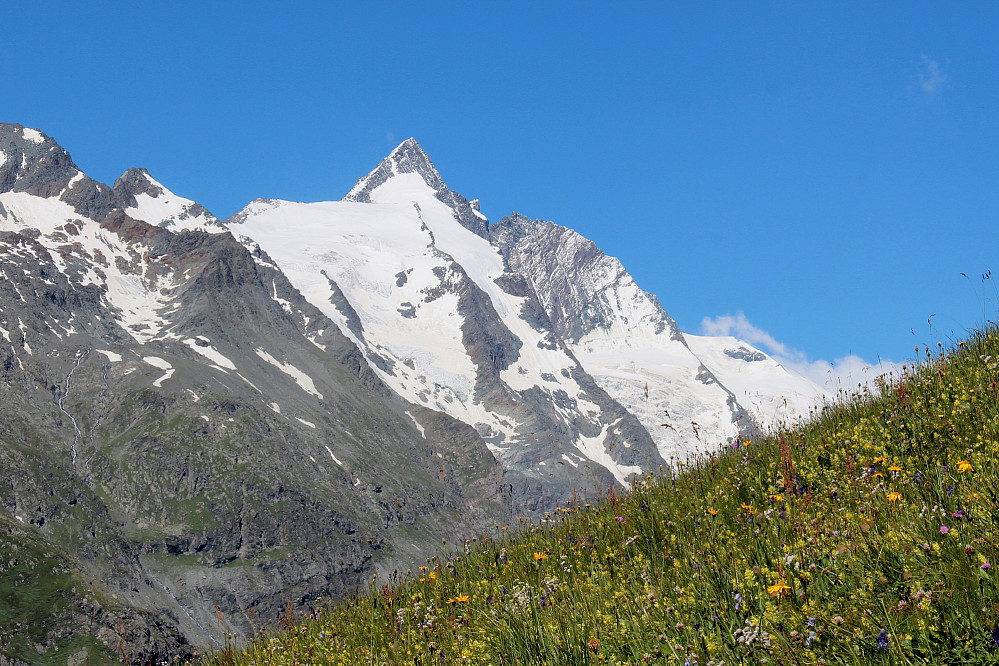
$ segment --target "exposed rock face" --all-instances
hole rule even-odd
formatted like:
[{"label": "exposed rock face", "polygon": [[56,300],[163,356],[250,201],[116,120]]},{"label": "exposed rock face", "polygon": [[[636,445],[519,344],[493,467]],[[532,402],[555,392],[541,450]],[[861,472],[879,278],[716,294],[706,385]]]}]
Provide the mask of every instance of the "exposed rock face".
[{"label": "exposed rock face", "polygon": [[[784,381],[778,365],[743,342],[685,337],[653,296],[638,289],[620,263],[571,230],[514,214],[490,226],[473,202],[449,190],[416,141],[406,140],[340,202],[305,204],[259,199],[222,224],[198,204],[173,194],[143,169],[129,169],[109,188],[84,176],[52,138],[18,125],[0,124],[0,593],[11,580],[24,590],[14,621],[0,627],[0,660],[31,662],[42,649],[48,661],[163,661],[222,643],[227,632],[245,637],[251,623],[275,619],[288,602],[343,595],[390,571],[419,563],[444,540],[453,545],[517,514],[543,513],[573,493],[596,494],[696,450],[715,447],[751,429],[780,397],[747,393],[746,370]],[[92,653],[63,652],[86,637]]]},{"label": "exposed rock face", "polygon": [[[619,293],[625,285],[633,285],[633,281],[619,261],[602,253],[592,242],[573,231],[549,222],[533,221],[515,214],[490,227],[490,240],[499,247],[511,272],[522,275],[538,297],[552,323],[554,333],[571,344],[576,344],[586,335],[596,330],[612,328],[620,313],[633,308],[633,303],[623,303],[618,300]],[[648,301],[640,314],[657,334],[666,333],[669,338],[682,343],[682,336],[674,321],[662,309],[655,297],[635,289],[638,299]]]}]

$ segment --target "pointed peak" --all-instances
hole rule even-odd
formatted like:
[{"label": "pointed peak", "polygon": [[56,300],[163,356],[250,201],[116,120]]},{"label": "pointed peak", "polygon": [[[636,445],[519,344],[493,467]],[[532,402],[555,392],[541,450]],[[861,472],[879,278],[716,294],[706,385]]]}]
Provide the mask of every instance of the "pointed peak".
[{"label": "pointed peak", "polygon": [[394,176],[401,174],[417,173],[430,188],[439,195],[447,193],[448,189],[430,159],[412,136],[401,143],[368,174],[358,180],[343,199],[347,201],[370,202],[372,192],[381,185]]},{"label": "pointed peak", "polygon": [[146,168],[128,168],[113,184],[113,191],[120,197],[122,201],[131,204],[137,194],[143,193],[156,197],[164,193],[164,188],[150,176]]},{"label": "pointed peak", "polygon": [[478,201],[470,202],[459,194],[449,189],[442,179],[431,161],[415,139],[411,137],[402,142],[367,175],[357,180],[343,200],[364,203],[372,203],[372,193],[394,177],[405,174],[416,174],[420,176],[435,198],[451,208],[458,223],[480,236],[487,239],[488,220],[478,209]]},{"label": "pointed peak", "polygon": [[425,155],[415,138],[409,137],[398,145],[390,154],[390,157],[400,153],[418,151]]}]

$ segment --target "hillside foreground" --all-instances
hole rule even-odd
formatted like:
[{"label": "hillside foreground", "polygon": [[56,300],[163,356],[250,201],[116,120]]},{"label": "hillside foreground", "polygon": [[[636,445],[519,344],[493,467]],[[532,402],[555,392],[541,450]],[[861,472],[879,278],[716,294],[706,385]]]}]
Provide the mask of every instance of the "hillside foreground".
[{"label": "hillside foreground", "polygon": [[999,592],[997,588],[999,473],[999,332],[992,328],[952,347],[920,350],[926,357],[901,379],[886,378],[877,397],[865,393],[825,409],[809,423],[705,457],[677,473],[645,478],[625,497],[610,495],[596,506],[568,501],[544,520],[525,526],[496,525],[494,534],[467,542],[463,550],[429,558],[425,567],[371,583],[368,591],[334,607],[317,598],[312,618],[286,616],[279,627],[262,627],[252,644],[210,655],[210,664],[699,664],[994,664],[999,658]]}]

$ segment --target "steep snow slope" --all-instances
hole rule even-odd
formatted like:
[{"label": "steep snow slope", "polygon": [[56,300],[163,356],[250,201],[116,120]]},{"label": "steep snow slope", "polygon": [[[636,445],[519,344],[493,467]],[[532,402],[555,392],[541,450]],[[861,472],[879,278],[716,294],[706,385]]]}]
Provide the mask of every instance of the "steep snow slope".
[{"label": "steep snow slope", "polygon": [[771,357],[739,340],[729,336],[711,337],[683,334],[688,347],[722,384],[728,388],[742,406],[765,428],[771,428],[780,423],[789,423],[808,418],[812,412],[824,402],[824,389],[810,380],[787,370]]},{"label": "steep snow slope", "polygon": [[[400,174],[373,190],[370,203],[338,202],[311,204],[257,201],[246,208],[232,228],[262,246],[302,294],[340,327],[362,350],[380,379],[408,401],[437,409],[474,426],[497,456],[510,462],[521,457],[524,449],[545,440],[533,411],[542,410],[566,431],[577,430],[572,449],[558,453],[574,465],[587,458],[604,468],[621,484],[641,467],[615,460],[602,449],[615,425],[601,422],[605,412],[576,381],[577,363],[564,349],[552,345],[549,333],[533,327],[520,316],[527,298],[506,294],[495,281],[504,274],[501,256],[486,241],[456,222],[452,209],[439,201],[418,174]],[[506,357],[491,358],[489,369],[473,358],[480,328],[511,341]],[[484,294],[488,301],[477,312],[463,311],[462,302],[470,293]],[[556,464],[539,453],[527,465],[533,473],[544,475],[543,467]],[[547,407],[517,406],[542,399]],[[490,370],[498,370],[498,383],[494,383]]]},{"label": "steep snow slope", "polygon": [[177,232],[188,230],[196,230],[216,233],[224,230],[218,220],[199,204],[174,194],[157,181],[144,169],[129,169],[114,183],[114,190],[120,193],[123,203],[127,204],[125,214],[134,219]]},{"label": "steep snow slope", "polygon": [[[821,396],[821,389],[802,378],[792,375],[760,352],[739,341],[693,338],[682,334],[655,297],[641,290],[617,259],[604,255],[592,242],[565,227],[513,215],[490,227],[490,236],[503,251],[509,270],[524,276],[544,306],[557,331],[586,371],[614,398],[638,418],[653,437],[663,458],[683,459],[696,452],[710,450],[761,427],[769,427],[800,409],[805,410]],[[745,353],[724,354],[727,349],[743,349]],[[785,393],[792,397],[786,409]],[[687,342],[694,339],[696,348]]]}]

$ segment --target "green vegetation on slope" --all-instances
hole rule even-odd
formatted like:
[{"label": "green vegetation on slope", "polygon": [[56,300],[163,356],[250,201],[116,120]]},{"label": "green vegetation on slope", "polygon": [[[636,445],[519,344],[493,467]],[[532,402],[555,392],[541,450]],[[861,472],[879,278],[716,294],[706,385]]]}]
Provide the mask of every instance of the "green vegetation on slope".
[{"label": "green vegetation on slope", "polygon": [[494,538],[474,540],[460,553],[428,559],[427,567],[386,585],[373,581],[369,594],[315,613],[312,619],[286,618],[279,632],[262,631],[250,646],[213,655],[211,664],[639,664],[648,663],[699,664],[994,664],[999,658],[999,507],[999,334],[994,329],[947,353],[942,348],[901,382],[884,384],[879,398],[864,396],[826,409],[808,425],[711,455],[681,474],[644,479],[624,499],[611,495],[597,506],[568,503],[541,523],[522,527],[514,539],[499,525]]},{"label": "green vegetation on slope", "polygon": [[[87,632],[87,624],[93,621],[80,611],[81,600],[77,588],[85,592],[85,587],[61,556],[51,551],[43,541],[33,537],[29,531],[17,526],[0,522],[0,664],[6,657],[34,664],[72,664],[76,666],[118,663],[119,658]],[[97,609],[92,599],[89,607]]]}]

